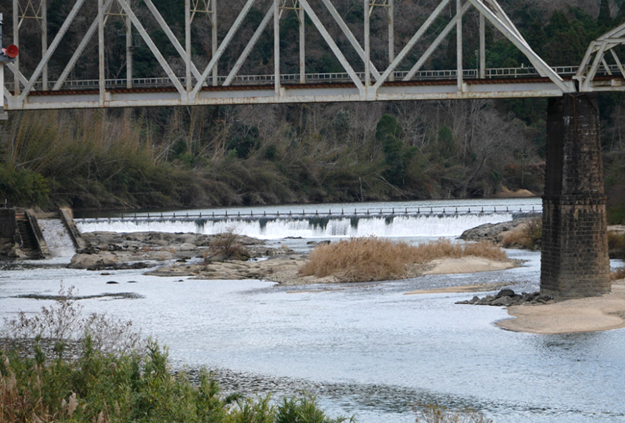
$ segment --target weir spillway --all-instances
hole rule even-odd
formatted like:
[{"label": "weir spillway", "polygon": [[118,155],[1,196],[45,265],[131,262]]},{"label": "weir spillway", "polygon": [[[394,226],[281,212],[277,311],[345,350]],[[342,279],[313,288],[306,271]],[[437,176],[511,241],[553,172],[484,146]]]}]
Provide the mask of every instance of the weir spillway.
[{"label": "weir spillway", "polygon": [[290,237],[312,238],[374,236],[387,237],[452,237],[461,235],[463,231],[483,224],[504,222],[520,217],[538,215],[541,211],[533,207],[525,210],[521,209],[514,211],[504,208],[485,210],[479,208],[459,210],[451,209],[431,209],[415,211],[384,210],[350,213],[329,210],[324,213],[315,212],[258,214],[223,214],[219,215],[203,214],[133,215],[129,215],[111,218],[78,219],[77,224],[81,232],[109,231],[114,232],[187,232],[207,234],[215,234],[230,231],[262,239],[278,239]]}]

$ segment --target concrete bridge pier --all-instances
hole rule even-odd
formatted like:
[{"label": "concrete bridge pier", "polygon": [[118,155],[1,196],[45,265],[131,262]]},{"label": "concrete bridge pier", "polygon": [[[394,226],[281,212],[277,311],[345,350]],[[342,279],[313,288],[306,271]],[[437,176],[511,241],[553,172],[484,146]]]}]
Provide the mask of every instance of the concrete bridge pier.
[{"label": "concrete bridge pier", "polygon": [[545,194],[543,198],[543,233],[542,242],[541,293],[563,299],[596,296],[611,292],[611,288],[607,238],[606,206],[600,139],[597,93],[569,94],[549,100],[547,128],[547,160],[545,182]]}]

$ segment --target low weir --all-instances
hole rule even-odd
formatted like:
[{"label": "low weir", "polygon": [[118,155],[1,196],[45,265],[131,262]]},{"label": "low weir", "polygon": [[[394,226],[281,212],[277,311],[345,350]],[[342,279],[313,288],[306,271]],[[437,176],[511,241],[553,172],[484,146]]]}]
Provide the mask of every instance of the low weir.
[{"label": "low weir", "polygon": [[514,211],[506,207],[497,209],[498,208],[449,208],[401,209],[382,209],[361,211],[355,210],[348,213],[343,210],[328,210],[324,213],[319,211],[297,213],[292,210],[286,213],[255,213],[189,214],[185,213],[128,215],[112,218],[77,219],[76,223],[81,232],[109,231],[116,232],[144,232],[148,231],[171,232],[188,232],[208,234],[216,234],[231,230],[237,233],[263,239],[277,239],[289,237],[315,238],[368,236],[372,235],[384,237],[446,237],[459,236],[465,230],[487,223],[498,223],[525,216],[538,215],[541,211],[533,207]]}]

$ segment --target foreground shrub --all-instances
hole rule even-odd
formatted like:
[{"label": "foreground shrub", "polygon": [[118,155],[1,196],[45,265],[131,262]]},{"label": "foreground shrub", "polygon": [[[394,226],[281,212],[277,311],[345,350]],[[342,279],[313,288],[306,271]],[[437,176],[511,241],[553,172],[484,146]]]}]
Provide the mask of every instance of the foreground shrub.
[{"label": "foreground shrub", "polygon": [[515,230],[507,233],[502,240],[502,246],[506,248],[519,248],[532,249],[532,250],[540,248],[542,237],[542,217],[537,217],[526,222],[521,229]]},{"label": "foreground shrub", "polygon": [[161,422],[205,422],[314,423],[336,423],[346,421],[346,418],[330,418],[318,407],[314,398],[309,396],[287,399],[277,406],[270,403],[270,397],[244,398],[237,395],[228,397],[222,394],[216,382],[205,371],[201,372],[198,382],[193,383],[183,374],[173,374],[169,367],[167,352],[153,342],[149,342],[146,354],[104,354],[93,349],[92,340],[86,336],[82,355],[74,361],[57,358],[47,363],[45,355],[39,347],[34,357],[25,359],[15,350],[0,352],[0,422],[123,422],[138,421]]},{"label": "foreground shrub", "polygon": [[83,306],[77,303],[79,298],[77,290],[73,287],[65,288],[61,285],[58,295],[50,297],[56,301],[50,307],[42,307],[41,312],[30,316],[21,311],[15,319],[5,319],[5,331],[8,338],[14,340],[20,340],[39,339],[48,344],[55,344],[55,349],[60,352],[65,351],[66,346],[76,343],[86,335],[90,337],[90,344],[94,350],[104,353],[124,352],[143,349],[145,342],[139,331],[135,330],[131,321],[125,321],[112,318],[104,314],[93,313],[86,316],[82,315]]},{"label": "foreground shrub", "polygon": [[[75,289],[62,289],[53,306],[43,307],[41,313],[27,318],[22,312],[19,318],[7,323],[9,337],[4,339],[6,346],[0,350],[0,423],[27,422],[47,423],[58,422],[156,422],[269,423],[342,423],[346,418],[330,418],[319,408],[314,397],[306,395],[287,399],[276,405],[272,405],[270,396],[247,398],[240,395],[225,396],[217,384],[206,371],[202,370],[197,381],[192,381],[183,373],[173,373],[170,368],[167,351],[153,341],[143,342],[146,348],[134,349],[135,332],[129,331],[129,324],[120,324],[104,315],[83,316],[76,302]],[[35,336],[33,347],[25,350],[20,347],[23,336]],[[71,354],[63,354],[68,342],[80,342],[80,347]],[[106,348],[107,342],[96,341],[117,339],[120,343],[117,348]],[[49,341],[54,343],[54,350],[44,348]],[[73,337],[80,330],[85,334],[78,340]]]},{"label": "foreground shrub", "polygon": [[439,258],[459,258],[467,256],[477,256],[499,261],[508,260],[505,252],[490,243],[485,241],[473,244],[467,244],[453,243],[446,239],[442,239],[417,246],[411,246],[404,242],[398,242],[372,237],[365,238],[354,238],[316,247],[311,253],[308,261],[300,270],[300,274],[306,276],[313,275],[319,277],[336,276],[340,281],[352,282],[385,280],[402,278],[408,276],[415,267]]}]

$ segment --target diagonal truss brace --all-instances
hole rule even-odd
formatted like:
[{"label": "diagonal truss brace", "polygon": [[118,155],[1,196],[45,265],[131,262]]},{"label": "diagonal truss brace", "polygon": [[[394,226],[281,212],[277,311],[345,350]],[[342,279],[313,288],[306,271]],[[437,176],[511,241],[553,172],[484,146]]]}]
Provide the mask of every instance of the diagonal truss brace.
[{"label": "diagonal truss brace", "polygon": [[449,33],[453,29],[457,26],[457,20],[461,17],[467,12],[470,7],[470,3],[466,2],[462,7],[460,11],[448,24],[439,35],[432,43],[419,59],[415,65],[413,66],[404,79],[404,81],[408,81],[412,79],[434,52]]},{"label": "diagonal truss brace", "polygon": [[307,0],[300,0],[300,2],[305,11],[324,39],[328,44],[335,55],[361,93],[361,95],[364,95],[365,87],[356,73],[342,53],[314,11],[310,6]]},{"label": "diagonal truss brace", "polygon": [[[574,90],[572,84],[566,82],[541,59],[531,48],[497,2],[493,0],[469,0],[462,5],[458,7],[459,11],[426,50],[405,77],[403,81],[409,81],[430,57],[449,33],[454,29],[471,6],[475,7],[483,17],[487,19],[515,45],[530,60],[541,76],[549,77],[563,92],[569,92]],[[374,86],[376,92],[388,79],[414,46],[422,37],[449,2],[449,0],[443,0],[397,56]],[[459,73],[458,78],[462,78]]]},{"label": "diagonal truss brace", "polygon": [[196,85],[190,95],[190,101],[197,98],[199,92],[209,75],[223,54],[225,50],[242,24],[249,11],[255,2],[255,0],[248,0],[244,7],[239,14],[237,18],[224,39],[218,49],[214,54],[211,60],[197,82]]},{"label": "diagonal truss brace", "polygon": [[[363,61],[365,61],[366,57],[364,49],[355,37],[330,0],[322,0],[322,1],[341,30]],[[376,80],[380,80],[380,74],[371,61],[370,64],[370,69],[371,73]]]},{"label": "diagonal truss brace", "polygon": [[256,44],[263,33],[267,27],[273,16],[275,9],[272,4],[267,12],[264,17],[259,26],[246,46],[240,57],[238,59],[233,68],[227,77],[223,85],[226,86],[230,86],[232,82],[237,75],[240,69]]},{"label": "diagonal truss brace", "polygon": [[608,74],[611,74],[609,67],[605,59],[606,53],[610,52],[622,76],[625,78],[625,70],[621,62],[614,49],[617,47],[625,44],[625,23],[604,34],[591,43],[588,48],[576,75],[572,78],[579,82],[579,90],[583,92],[589,92],[597,90],[592,84],[601,65],[603,65]]},{"label": "diagonal truss brace", "polygon": [[[70,73],[74,68],[77,62],[81,56],[90,41],[93,37],[98,28],[98,20],[97,15],[94,19],[92,24],[81,41],[59,78],[56,82],[53,88],[54,91],[60,90]],[[107,0],[104,5],[105,10],[108,10],[112,4],[114,0]]]},{"label": "diagonal truss brace", "polygon": [[44,68],[48,63],[52,55],[56,50],[67,30],[85,1],[86,0],[77,0],[62,26],[37,67],[35,71],[26,85],[22,94],[18,98],[18,103],[23,103],[27,95],[28,95],[36,81],[39,77]]},{"label": "diagonal truss brace", "polygon": [[[185,50],[171,30],[162,16],[151,0],[143,0],[146,5],[156,20],[159,25],[166,35],[176,50],[179,54],[181,58],[186,59],[187,52]],[[191,70],[196,79],[200,79],[201,75],[193,62],[190,62]]]},{"label": "diagonal truss brace", "polygon": [[[230,86],[245,61],[269,24],[274,14],[274,7],[270,7],[262,21],[232,69],[223,85]],[[309,16],[326,41],[330,45],[331,49],[357,86],[361,89],[362,84],[359,77],[355,73],[342,53],[312,9],[307,5],[302,5],[302,7]],[[345,35],[361,58],[365,61],[365,51],[355,37],[338,13],[338,12],[329,0],[322,0],[324,4]],[[375,79],[380,79],[380,74],[371,61],[370,66],[371,72]]]},{"label": "diagonal truss brace", "polygon": [[546,76],[564,92],[570,92],[575,91],[572,84],[567,83],[536,54],[530,47],[503,11],[495,0],[467,0],[483,15],[527,57],[533,65],[541,74]]},{"label": "diagonal truss brace", "polygon": [[157,59],[158,62],[165,71],[167,75],[181,95],[185,98],[187,97],[187,93],[180,81],[150,37],[141,23],[129,5],[126,0],[117,0],[120,5],[124,10],[143,39]]},{"label": "diagonal truss brace", "polygon": [[[428,18],[393,61],[384,73],[378,80],[374,86],[376,91],[389,77],[395,70],[414,46],[421,38],[434,21],[435,21],[443,10],[448,4],[450,0],[443,0],[435,10]],[[456,23],[457,18],[452,22]],[[463,12],[459,15],[462,16]]]},{"label": "diagonal truss brace", "polygon": [[28,79],[22,74],[24,73],[18,72],[18,71],[14,63],[9,62],[5,64],[12,73],[18,77],[20,82],[25,86],[28,82]]}]

